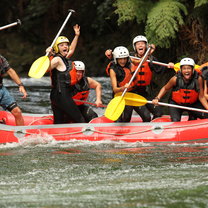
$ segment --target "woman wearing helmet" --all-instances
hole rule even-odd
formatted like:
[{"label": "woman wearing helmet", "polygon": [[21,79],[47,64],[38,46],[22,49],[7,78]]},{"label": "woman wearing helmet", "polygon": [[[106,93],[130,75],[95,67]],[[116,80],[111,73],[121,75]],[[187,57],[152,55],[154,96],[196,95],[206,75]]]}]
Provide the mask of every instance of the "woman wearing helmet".
[{"label": "woman wearing helmet", "polygon": [[[76,70],[73,63],[69,59],[73,54],[75,50],[80,32],[80,28],[77,24],[74,27],[75,36],[70,46],[69,41],[65,36],[58,37],[53,47],[55,54],[55,56],[51,59],[50,66],[49,70],[51,75],[52,88],[50,96],[51,102],[54,118],[54,124],[67,123],[68,119],[76,123],[84,123],[85,120],[80,111],[75,103],[72,98],[72,86],[77,83],[76,76]],[[48,51],[52,52],[52,48],[47,48]]]},{"label": "woman wearing helmet", "polygon": [[88,122],[92,120],[94,118],[98,117],[97,113],[93,111],[93,110],[90,106],[86,105],[85,104],[85,103],[81,101],[87,101],[89,95],[90,89],[95,89],[96,96],[96,100],[95,103],[97,107],[100,107],[102,105],[101,96],[102,93],[101,88],[101,84],[95,80],[89,77],[86,77],[85,74],[85,66],[83,62],[81,61],[74,61],[74,65],[76,69],[77,80],[78,82],[73,86],[72,91],[73,98],[75,102],[82,114],[85,119],[86,122]]},{"label": "woman wearing helmet", "polygon": [[[135,67],[131,62],[129,57],[129,53],[128,49],[122,46],[118,46],[120,47],[116,47],[113,51],[113,61],[109,63],[106,69],[107,74],[110,76],[112,88],[114,94],[120,92],[122,92],[127,88],[129,92],[134,92],[135,82],[134,84],[134,80],[130,85],[128,84],[134,72],[135,71],[133,71]],[[144,122],[148,122],[152,119],[149,113],[148,115],[146,110],[145,112],[145,106],[138,107],[132,106],[125,106],[124,112],[122,114],[118,121],[123,122],[130,122],[132,114],[133,109],[138,113]]]},{"label": "woman wearing helmet", "polygon": [[[136,78],[138,82],[137,86],[137,90],[139,94],[147,98],[148,99],[155,95],[153,87],[152,81],[154,74],[160,74],[164,69],[164,67],[154,64],[151,61],[157,61],[157,59],[152,55],[155,50],[156,46],[154,44],[150,44],[150,45],[152,49],[150,52],[150,56],[148,58],[151,62],[144,62],[143,65],[138,72]],[[146,37],[142,35],[138,35],[133,39],[132,43],[134,51],[136,57],[142,58],[146,52],[148,45],[148,41]],[[160,108],[158,106],[154,107],[154,106],[150,104],[146,104],[146,110],[152,113],[153,115],[153,119],[162,116],[162,112]],[[134,59],[132,59],[133,64],[138,64],[138,60]],[[142,74],[143,73],[142,77],[140,74]]]},{"label": "woman wearing helmet", "polygon": [[[170,90],[172,89],[170,100],[170,103],[185,106],[199,108],[203,108],[208,109],[208,105],[207,101],[204,96],[203,91],[203,80],[201,76],[194,70],[195,63],[193,59],[189,58],[183,58],[180,62],[180,70],[176,75],[172,77],[166,85],[162,87],[162,88],[158,94],[153,100],[153,104],[158,105],[159,100]],[[177,108],[171,107],[170,110],[171,121],[180,121],[181,119],[182,114],[185,110]],[[190,115],[189,120],[192,120],[198,118],[204,118],[208,116],[202,113],[193,111],[188,111],[189,115]]]},{"label": "woman wearing helmet", "polygon": [[111,79],[112,88],[114,93],[123,92],[125,88],[129,88],[132,87],[128,85],[128,83],[130,80],[132,76],[132,72],[131,68],[132,66],[129,57],[129,52],[127,48],[123,46],[119,46],[115,48],[113,52],[113,60],[115,61],[110,62],[107,67],[106,70],[107,75],[109,75]]}]

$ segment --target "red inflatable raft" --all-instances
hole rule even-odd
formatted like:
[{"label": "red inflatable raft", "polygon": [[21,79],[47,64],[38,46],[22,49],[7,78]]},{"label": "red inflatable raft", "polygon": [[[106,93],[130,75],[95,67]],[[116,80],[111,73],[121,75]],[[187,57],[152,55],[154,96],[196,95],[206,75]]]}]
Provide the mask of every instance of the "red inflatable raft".
[{"label": "red inflatable raft", "polygon": [[53,124],[53,115],[24,114],[25,126],[15,126],[14,117],[9,113],[4,111],[0,111],[0,143],[4,143],[19,142],[22,138],[26,139],[35,135],[50,135],[54,140],[61,141],[65,141],[74,139],[79,140],[87,140],[92,141],[109,140],[131,142],[139,142],[163,144],[178,143],[208,143],[208,119],[204,119],[191,121],[187,121],[185,116],[181,122],[170,122],[169,116],[164,116],[148,123],[141,122],[140,117],[134,117],[130,123],[114,123],[104,117],[100,117],[93,120],[89,123],[77,124]]}]

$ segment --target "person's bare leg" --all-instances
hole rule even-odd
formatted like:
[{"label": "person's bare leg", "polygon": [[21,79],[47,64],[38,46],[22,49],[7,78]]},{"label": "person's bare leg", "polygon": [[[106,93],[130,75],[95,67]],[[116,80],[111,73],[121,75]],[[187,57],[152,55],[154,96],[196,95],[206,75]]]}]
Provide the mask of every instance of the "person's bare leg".
[{"label": "person's bare leg", "polygon": [[14,110],[13,108],[11,112],[12,114],[15,118],[16,127],[17,126],[23,126],[24,124],[24,120],[22,114],[22,113],[19,107],[15,107]]}]

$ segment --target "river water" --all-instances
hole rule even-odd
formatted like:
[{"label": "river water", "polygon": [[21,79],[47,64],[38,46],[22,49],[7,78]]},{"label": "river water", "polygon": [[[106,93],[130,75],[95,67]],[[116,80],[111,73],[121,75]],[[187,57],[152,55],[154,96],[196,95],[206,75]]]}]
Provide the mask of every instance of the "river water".
[{"label": "river water", "polygon": [[[208,144],[174,144],[161,146],[149,144],[105,141],[100,142],[82,141],[57,142],[48,136],[32,137],[28,142],[24,141],[17,144],[4,144],[0,145],[0,207],[9,207],[13,208],[17,207],[26,208],[33,207],[50,208],[63,207],[82,208],[95,207],[124,208],[146,207],[155,208],[169,207],[172,208],[208,207]],[[7,79],[5,83],[9,86],[9,91],[13,94],[21,107],[23,112],[32,113],[51,113],[49,98],[50,84],[49,78],[45,77],[39,80],[31,79],[23,79],[28,91],[29,97],[23,102],[15,86]],[[103,84],[103,100],[105,105],[111,98],[110,81],[105,78],[95,78]],[[94,92],[92,92],[88,102],[94,102]],[[101,116],[105,109],[95,109]]]}]

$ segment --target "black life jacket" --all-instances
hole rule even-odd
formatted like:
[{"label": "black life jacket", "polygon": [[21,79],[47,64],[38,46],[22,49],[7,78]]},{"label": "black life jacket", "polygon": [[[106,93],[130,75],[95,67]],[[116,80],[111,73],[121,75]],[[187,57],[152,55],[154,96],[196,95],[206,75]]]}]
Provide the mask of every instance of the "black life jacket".
[{"label": "black life jacket", "polygon": [[63,60],[63,61],[66,67],[66,70],[64,71],[60,71],[56,69],[51,70],[51,74],[52,88],[59,88],[57,89],[61,90],[61,88],[69,88],[71,86],[76,84],[77,83],[76,74],[76,69],[73,62],[72,62],[68,59],[60,55],[55,55],[58,56]]},{"label": "black life jacket", "polygon": [[73,97],[71,98],[75,99],[75,102],[77,105],[81,105],[85,103],[77,101],[76,100],[79,100],[86,101],[89,95],[89,89],[90,91],[89,83],[87,77],[84,76],[78,83],[73,86],[72,95]]}]

